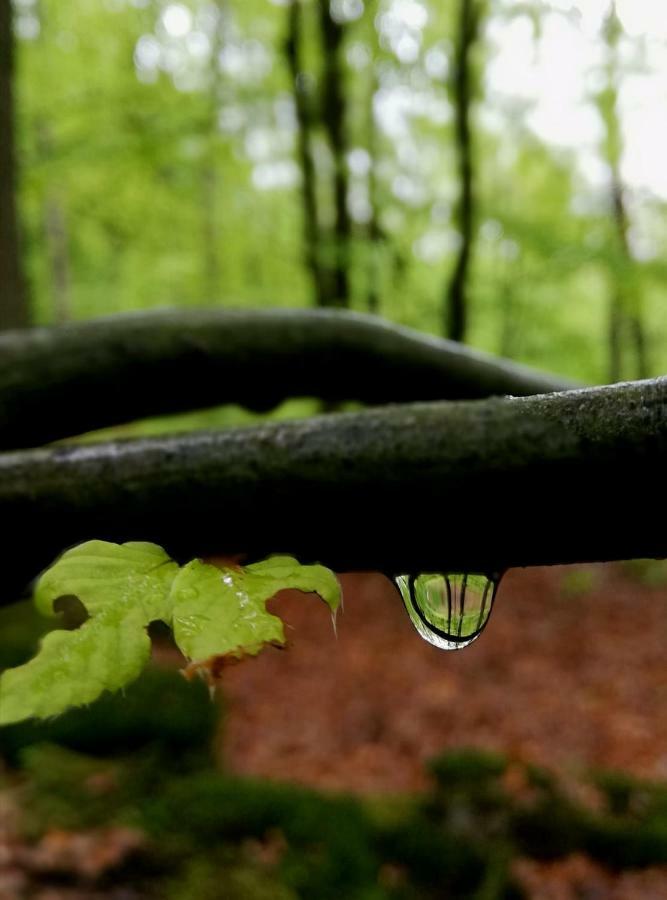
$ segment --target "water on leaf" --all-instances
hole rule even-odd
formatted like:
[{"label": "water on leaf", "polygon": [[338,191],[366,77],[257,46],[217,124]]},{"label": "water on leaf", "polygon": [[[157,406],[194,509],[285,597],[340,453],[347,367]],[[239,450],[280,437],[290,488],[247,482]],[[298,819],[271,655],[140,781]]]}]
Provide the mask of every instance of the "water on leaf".
[{"label": "water on leaf", "polygon": [[476,639],[482,631],[489,619],[500,577],[471,574],[444,574],[429,573],[418,575],[399,575],[395,579],[411,621],[422,638],[437,647],[448,650],[462,649]]}]

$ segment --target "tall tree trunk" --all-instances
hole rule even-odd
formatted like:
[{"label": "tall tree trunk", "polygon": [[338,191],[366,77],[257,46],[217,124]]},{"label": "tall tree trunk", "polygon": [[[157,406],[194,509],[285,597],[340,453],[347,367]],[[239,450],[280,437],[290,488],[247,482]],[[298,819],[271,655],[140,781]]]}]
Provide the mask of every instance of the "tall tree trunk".
[{"label": "tall tree trunk", "polygon": [[[69,252],[65,209],[58,187],[49,182],[46,186],[43,207],[43,229],[49,266],[49,283],[53,321],[57,324],[63,324],[71,319],[71,310]],[[48,164],[53,154],[53,142],[51,130],[45,120],[37,120],[35,128],[38,148],[41,161]]]},{"label": "tall tree trunk", "polygon": [[[605,26],[605,39],[607,46],[607,84],[598,98],[598,106],[605,128],[604,152],[610,173],[610,203],[615,235],[615,244],[621,263],[610,272],[612,281],[609,303],[609,376],[611,381],[636,377],[643,378],[647,376],[649,368],[645,335],[636,267],[628,237],[629,229],[629,218],[621,169],[623,145],[619,119],[618,83],[619,79],[618,45],[621,34],[621,25],[616,13],[615,0],[612,1]],[[628,348],[635,359],[628,358]]]},{"label": "tall tree trunk", "polygon": [[518,355],[516,350],[518,333],[516,319],[518,306],[517,301],[516,285],[509,272],[505,272],[498,286],[501,309],[501,323],[499,349],[500,355],[507,358],[514,358]]},{"label": "tall tree trunk", "polygon": [[367,123],[368,133],[369,170],[368,175],[368,197],[370,209],[370,217],[367,228],[368,256],[368,273],[367,306],[369,312],[376,314],[380,312],[380,301],[379,284],[381,273],[380,256],[384,239],[384,235],[379,218],[377,179],[378,158],[377,147],[378,132],[374,109],[374,101],[377,88],[377,76],[373,67],[371,79],[368,102],[368,119]]},{"label": "tall tree trunk", "polygon": [[345,90],[342,57],[344,26],[332,17],[329,0],[318,0],[319,23],[323,56],[321,103],[321,119],[331,150],[334,166],[334,205],[335,209],[333,259],[331,266],[331,288],[330,305],[344,308],[350,305],[350,254],[352,225],[347,204],[348,191],[346,113]]},{"label": "tall tree trunk", "polygon": [[14,102],[13,93],[14,58],[11,0],[0,0],[0,330],[25,327],[29,324],[29,313],[27,295],[22,271],[16,198],[17,174],[15,160]]},{"label": "tall tree trunk", "polygon": [[302,0],[291,0],[288,9],[288,24],[285,51],[291,77],[297,124],[297,150],[301,173],[301,192],[303,212],[303,253],[305,266],[311,276],[315,306],[321,307],[328,306],[325,278],[320,259],[321,234],[318,213],[316,179],[313,148],[312,99],[309,94],[307,77],[302,65],[303,19]]},{"label": "tall tree trunk", "polygon": [[[646,343],[641,306],[641,300],[638,289],[634,260],[628,238],[629,220],[625,198],[625,191],[620,172],[620,162],[617,158],[612,166],[612,203],[616,235],[625,270],[624,277],[615,280],[612,300],[613,314],[622,330],[617,348],[612,348],[612,366],[614,358],[623,359],[625,337],[634,354],[634,366],[631,361],[627,368],[629,377],[645,378],[648,374],[648,365]],[[618,377],[611,380],[617,380],[623,376],[619,366]]]},{"label": "tall tree trunk", "polygon": [[457,257],[446,291],[444,323],[445,334],[453,340],[465,341],[468,322],[468,286],[470,266],[474,250],[475,230],[475,178],[473,138],[471,124],[471,109],[475,96],[473,64],[473,50],[479,37],[482,14],[480,0],[459,0],[459,20],[451,84],[451,93],[455,108],[455,131],[459,193],[455,208],[454,216],[460,239]]},{"label": "tall tree trunk", "polygon": [[217,155],[219,144],[219,131],[218,120],[222,99],[222,78],[220,70],[219,56],[224,46],[224,0],[218,0],[213,4],[216,20],[211,45],[211,57],[208,74],[208,94],[207,101],[208,109],[204,136],[205,146],[204,157],[199,175],[201,192],[202,282],[205,302],[210,303],[220,298],[221,288],[221,267],[219,247],[218,192],[220,182]]},{"label": "tall tree trunk", "polygon": [[203,294],[206,303],[213,303],[219,298],[220,290],[220,264],[218,248],[217,207],[216,197],[218,180],[215,167],[210,161],[205,163],[200,172],[201,197],[202,257]]},{"label": "tall tree trunk", "polygon": [[618,167],[613,160],[609,160],[611,171],[611,210],[618,247],[623,257],[623,271],[619,272],[616,267],[611,267],[611,280],[609,302],[609,379],[612,383],[622,380],[625,368],[624,364],[627,333],[627,274],[625,267],[628,255],[627,232],[627,220]]},{"label": "tall tree trunk", "polygon": [[51,288],[53,312],[53,319],[58,324],[63,324],[71,319],[71,301],[68,238],[64,208],[59,198],[54,193],[46,197],[45,210],[45,228],[49,259]]}]

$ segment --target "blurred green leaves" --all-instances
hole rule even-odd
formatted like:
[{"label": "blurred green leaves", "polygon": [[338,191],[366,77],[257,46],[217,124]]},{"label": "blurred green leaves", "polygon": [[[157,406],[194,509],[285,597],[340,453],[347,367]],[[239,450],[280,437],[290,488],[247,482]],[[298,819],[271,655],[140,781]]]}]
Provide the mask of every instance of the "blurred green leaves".
[{"label": "blurred green leaves", "polygon": [[[186,0],[178,4],[44,0],[37,5],[26,0],[19,9],[17,95],[19,121],[20,197],[26,258],[37,322],[53,322],[64,310],[73,318],[166,304],[305,305],[310,299],[309,278],[302,263],[300,179],[289,68],[285,60],[286,8],[258,0],[223,5]],[[474,126],[478,151],[480,240],[471,282],[471,344],[591,382],[605,381],[609,284],[623,271],[623,261],[613,238],[601,146],[595,179],[582,172],[577,153],[542,141],[530,126],[531,105],[521,97],[507,97],[493,79],[504,43],[520,32],[532,35],[535,55],[557,21],[576,38],[578,26],[545,4],[496,4],[480,46],[480,96]],[[354,222],[351,258],[352,307],[365,308],[373,278],[382,315],[427,331],[440,330],[442,286],[456,254],[457,236],[450,214],[456,190],[451,103],[447,96],[455,34],[455,6],[423,1],[410,7],[413,19],[404,21],[398,4],[366,4],[346,20],[344,54],[350,181],[349,205]],[[666,274],[662,261],[667,234],[664,200],[632,191],[633,236],[643,248],[634,266],[652,347],[651,371],[665,370],[667,334],[661,307]],[[318,100],[321,50],[317,36],[315,3],[304,4],[304,50],[309,92]],[[602,88],[591,56],[590,89],[582,82],[587,116],[597,118],[596,95]],[[367,222],[371,173],[382,242],[369,242]],[[319,142],[313,155],[320,176],[332,168],[331,156]],[[57,241],[48,231],[48,212],[57,207],[62,227]],[[318,178],[323,209],[330,218],[332,201],[323,176]],[[56,274],[67,271],[65,297],[56,297]],[[624,59],[637,51],[632,36],[622,35]],[[174,7],[178,7],[182,27],[173,29]],[[623,64],[620,89],[633,67]],[[377,125],[371,148],[369,119]]]}]

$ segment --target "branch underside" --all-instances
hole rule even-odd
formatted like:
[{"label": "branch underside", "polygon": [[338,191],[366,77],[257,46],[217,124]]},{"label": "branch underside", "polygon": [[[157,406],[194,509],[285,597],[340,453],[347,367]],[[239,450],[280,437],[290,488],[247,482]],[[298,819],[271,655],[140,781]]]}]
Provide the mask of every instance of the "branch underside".
[{"label": "branch underside", "polygon": [[156,541],[178,558],[233,552],[258,557],[285,550],[305,562],[316,560],[337,570],[381,570],[390,574],[447,571],[497,572],[507,567],[667,555],[667,537],[653,522],[648,502],[664,505],[667,440],[667,377],[655,380],[531,397],[399,406],[219,432],[2,454],[0,458],[0,507],[8,527],[4,541],[4,566],[15,586],[23,585],[67,546],[89,538]]},{"label": "branch underside", "polygon": [[361,314],[327,310],[162,310],[0,335],[0,448],[7,450],[37,445],[145,417],[235,403],[263,412],[292,397],[315,397],[327,401],[356,400],[371,404],[488,397],[492,395],[525,395],[576,388],[577,384]]}]

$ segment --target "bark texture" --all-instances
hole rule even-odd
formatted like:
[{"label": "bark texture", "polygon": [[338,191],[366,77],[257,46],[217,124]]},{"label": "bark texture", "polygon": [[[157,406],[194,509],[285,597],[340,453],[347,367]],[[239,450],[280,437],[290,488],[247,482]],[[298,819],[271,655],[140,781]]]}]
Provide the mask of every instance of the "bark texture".
[{"label": "bark texture", "polygon": [[431,571],[499,571],[506,567],[666,555],[667,537],[646,511],[649,496],[660,509],[665,501],[664,465],[667,452],[667,377],[656,380],[524,398],[403,406],[189,436],[54,448],[0,455],[0,509],[11,527],[3,539],[3,584],[18,585],[33,576],[66,546],[89,538],[156,541],[180,558],[217,553],[242,553],[254,557],[282,551],[341,570],[376,569],[392,574]]},{"label": "bark texture", "polygon": [[372,404],[423,400],[475,398],[507,394],[522,395],[568,389],[574,383],[367,316],[341,311],[291,310],[234,311],[213,309],[129,314],[29,332],[8,332],[0,337],[0,450],[28,447],[139,418],[236,402],[256,410],[269,410],[286,398],[307,396],[329,401],[356,400]]}]

